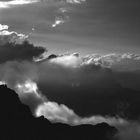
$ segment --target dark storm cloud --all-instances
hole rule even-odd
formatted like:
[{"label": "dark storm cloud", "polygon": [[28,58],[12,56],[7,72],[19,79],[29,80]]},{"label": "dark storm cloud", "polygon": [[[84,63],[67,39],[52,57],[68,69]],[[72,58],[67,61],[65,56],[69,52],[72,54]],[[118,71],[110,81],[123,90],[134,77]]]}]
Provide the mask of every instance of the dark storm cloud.
[{"label": "dark storm cloud", "polygon": [[7,61],[18,60],[27,60],[32,61],[34,57],[38,57],[43,54],[46,50],[45,48],[41,47],[35,46],[27,41],[23,42],[22,44],[18,44],[8,43],[1,45],[0,43],[0,63],[3,63]]}]

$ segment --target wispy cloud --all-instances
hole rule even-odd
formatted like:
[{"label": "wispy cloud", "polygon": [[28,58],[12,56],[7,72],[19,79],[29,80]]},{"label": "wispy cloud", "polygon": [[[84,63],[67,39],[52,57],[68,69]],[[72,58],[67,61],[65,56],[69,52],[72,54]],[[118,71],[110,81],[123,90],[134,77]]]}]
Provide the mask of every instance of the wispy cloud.
[{"label": "wispy cloud", "polygon": [[52,26],[53,28],[57,26],[58,25],[65,23],[65,20],[63,18],[57,17],[56,16],[54,24],[52,24]]},{"label": "wispy cloud", "polygon": [[80,3],[87,1],[85,0],[66,0],[67,3],[76,4],[82,4]]},{"label": "wispy cloud", "polygon": [[38,0],[11,0],[9,1],[0,1],[0,8],[10,8],[11,6],[22,5],[34,3],[38,2]]},{"label": "wispy cloud", "polygon": [[[68,21],[69,19],[69,17],[67,13],[68,13],[70,9],[68,7],[67,9],[67,4],[73,4],[71,5],[76,4],[83,4],[81,3],[86,2],[86,0],[67,0],[63,1],[63,3],[58,10],[56,14],[55,21],[52,25],[53,28],[59,25],[61,25]],[[59,1],[62,2],[61,0]]]}]

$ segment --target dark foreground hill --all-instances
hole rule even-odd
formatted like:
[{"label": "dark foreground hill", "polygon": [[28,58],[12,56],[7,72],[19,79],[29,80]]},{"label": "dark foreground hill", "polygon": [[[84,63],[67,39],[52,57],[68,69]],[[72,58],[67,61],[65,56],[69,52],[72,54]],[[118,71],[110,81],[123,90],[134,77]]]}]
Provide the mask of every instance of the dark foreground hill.
[{"label": "dark foreground hill", "polygon": [[114,136],[117,132],[116,128],[112,127],[105,123],[103,123],[93,126],[94,125],[89,125],[71,126],[63,124],[57,123],[53,124],[48,121],[49,120],[42,118],[44,117],[37,118],[33,117],[28,107],[29,106],[24,105],[20,102],[18,97],[16,93],[5,86],[0,86],[0,105],[1,109],[0,120],[0,128],[1,126],[0,135],[2,140],[53,140],[51,139],[66,140],[68,139],[73,140],[71,139],[78,140],[76,139],[85,140],[113,140]]}]

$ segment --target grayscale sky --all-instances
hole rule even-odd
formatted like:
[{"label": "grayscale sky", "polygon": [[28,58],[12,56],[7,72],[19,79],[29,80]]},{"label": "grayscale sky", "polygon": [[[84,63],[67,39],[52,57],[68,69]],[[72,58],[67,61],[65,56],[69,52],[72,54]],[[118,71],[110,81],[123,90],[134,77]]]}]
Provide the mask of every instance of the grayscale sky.
[{"label": "grayscale sky", "polygon": [[[114,53],[124,53],[128,52],[133,53],[140,53],[140,4],[139,0],[92,0],[80,1],[78,4],[74,1],[70,2],[63,0],[22,0],[21,4],[10,4],[8,0],[0,0],[0,24],[9,25],[9,30],[18,32],[19,33],[30,34],[30,40],[34,43],[47,47],[50,53],[61,53],[69,51],[70,52],[79,52],[82,54],[101,53],[99,54]],[[61,23],[57,26],[53,27],[53,23],[55,22],[55,19],[61,19]],[[28,4],[22,3],[29,1],[31,2]]]}]

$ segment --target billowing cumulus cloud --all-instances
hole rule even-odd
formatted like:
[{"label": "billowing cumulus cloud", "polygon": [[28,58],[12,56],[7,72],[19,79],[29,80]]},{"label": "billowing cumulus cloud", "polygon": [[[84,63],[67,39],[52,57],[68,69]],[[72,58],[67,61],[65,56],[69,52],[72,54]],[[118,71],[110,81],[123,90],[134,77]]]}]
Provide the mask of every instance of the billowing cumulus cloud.
[{"label": "billowing cumulus cloud", "polygon": [[82,64],[82,60],[79,56],[79,54],[75,53],[73,54],[64,55],[51,59],[50,58],[50,63],[53,63],[67,67],[78,67]]},{"label": "billowing cumulus cloud", "polygon": [[0,24],[0,31],[5,30],[9,29],[8,28],[8,27],[9,26]]},{"label": "billowing cumulus cloud", "polygon": [[50,102],[45,102],[38,107],[36,111],[36,115],[37,117],[42,116],[43,116],[48,119],[52,121],[56,121],[58,122],[60,121],[64,123],[69,123],[70,125],[72,117],[74,119],[77,115],[73,112],[74,111],[70,109],[66,106],[61,104],[62,105],[60,105],[55,102],[52,102],[48,101]]},{"label": "billowing cumulus cloud", "polygon": [[35,46],[28,41],[28,35],[21,34],[14,31],[9,31],[7,25],[2,25],[0,24],[0,56],[0,63],[1,63],[5,62],[9,60],[9,61],[14,60],[28,60],[39,59],[42,55],[47,53],[47,49],[42,47],[36,46]]},{"label": "billowing cumulus cloud", "polygon": [[[51,63],[55,63],[60,65],[67,66],[75,67],[87,65],[94,65],[99,66],[105,68],[109,68],[116,71],[129,71],[140,70],[140,55],[128,53],[120,54],[110,54],[104,55],[94,54],[85,56],[81,56],[77,53],[75,53],[71,54],[57,55],[59,56],[55,58],[50,60]],[[43,59],[41,60],[46,59],[45,55]]]},{"label": "billowing cumulus cloud", "polygon": [[28,35],[21,34],[14,31],[9,31],[8,28],[9,30],[9,26],[7,25],[1,25],[0,23],[0,44],[3,45],[1,44],[6,44],[7,42],[12,43],[21,43],[28,38]]}]

